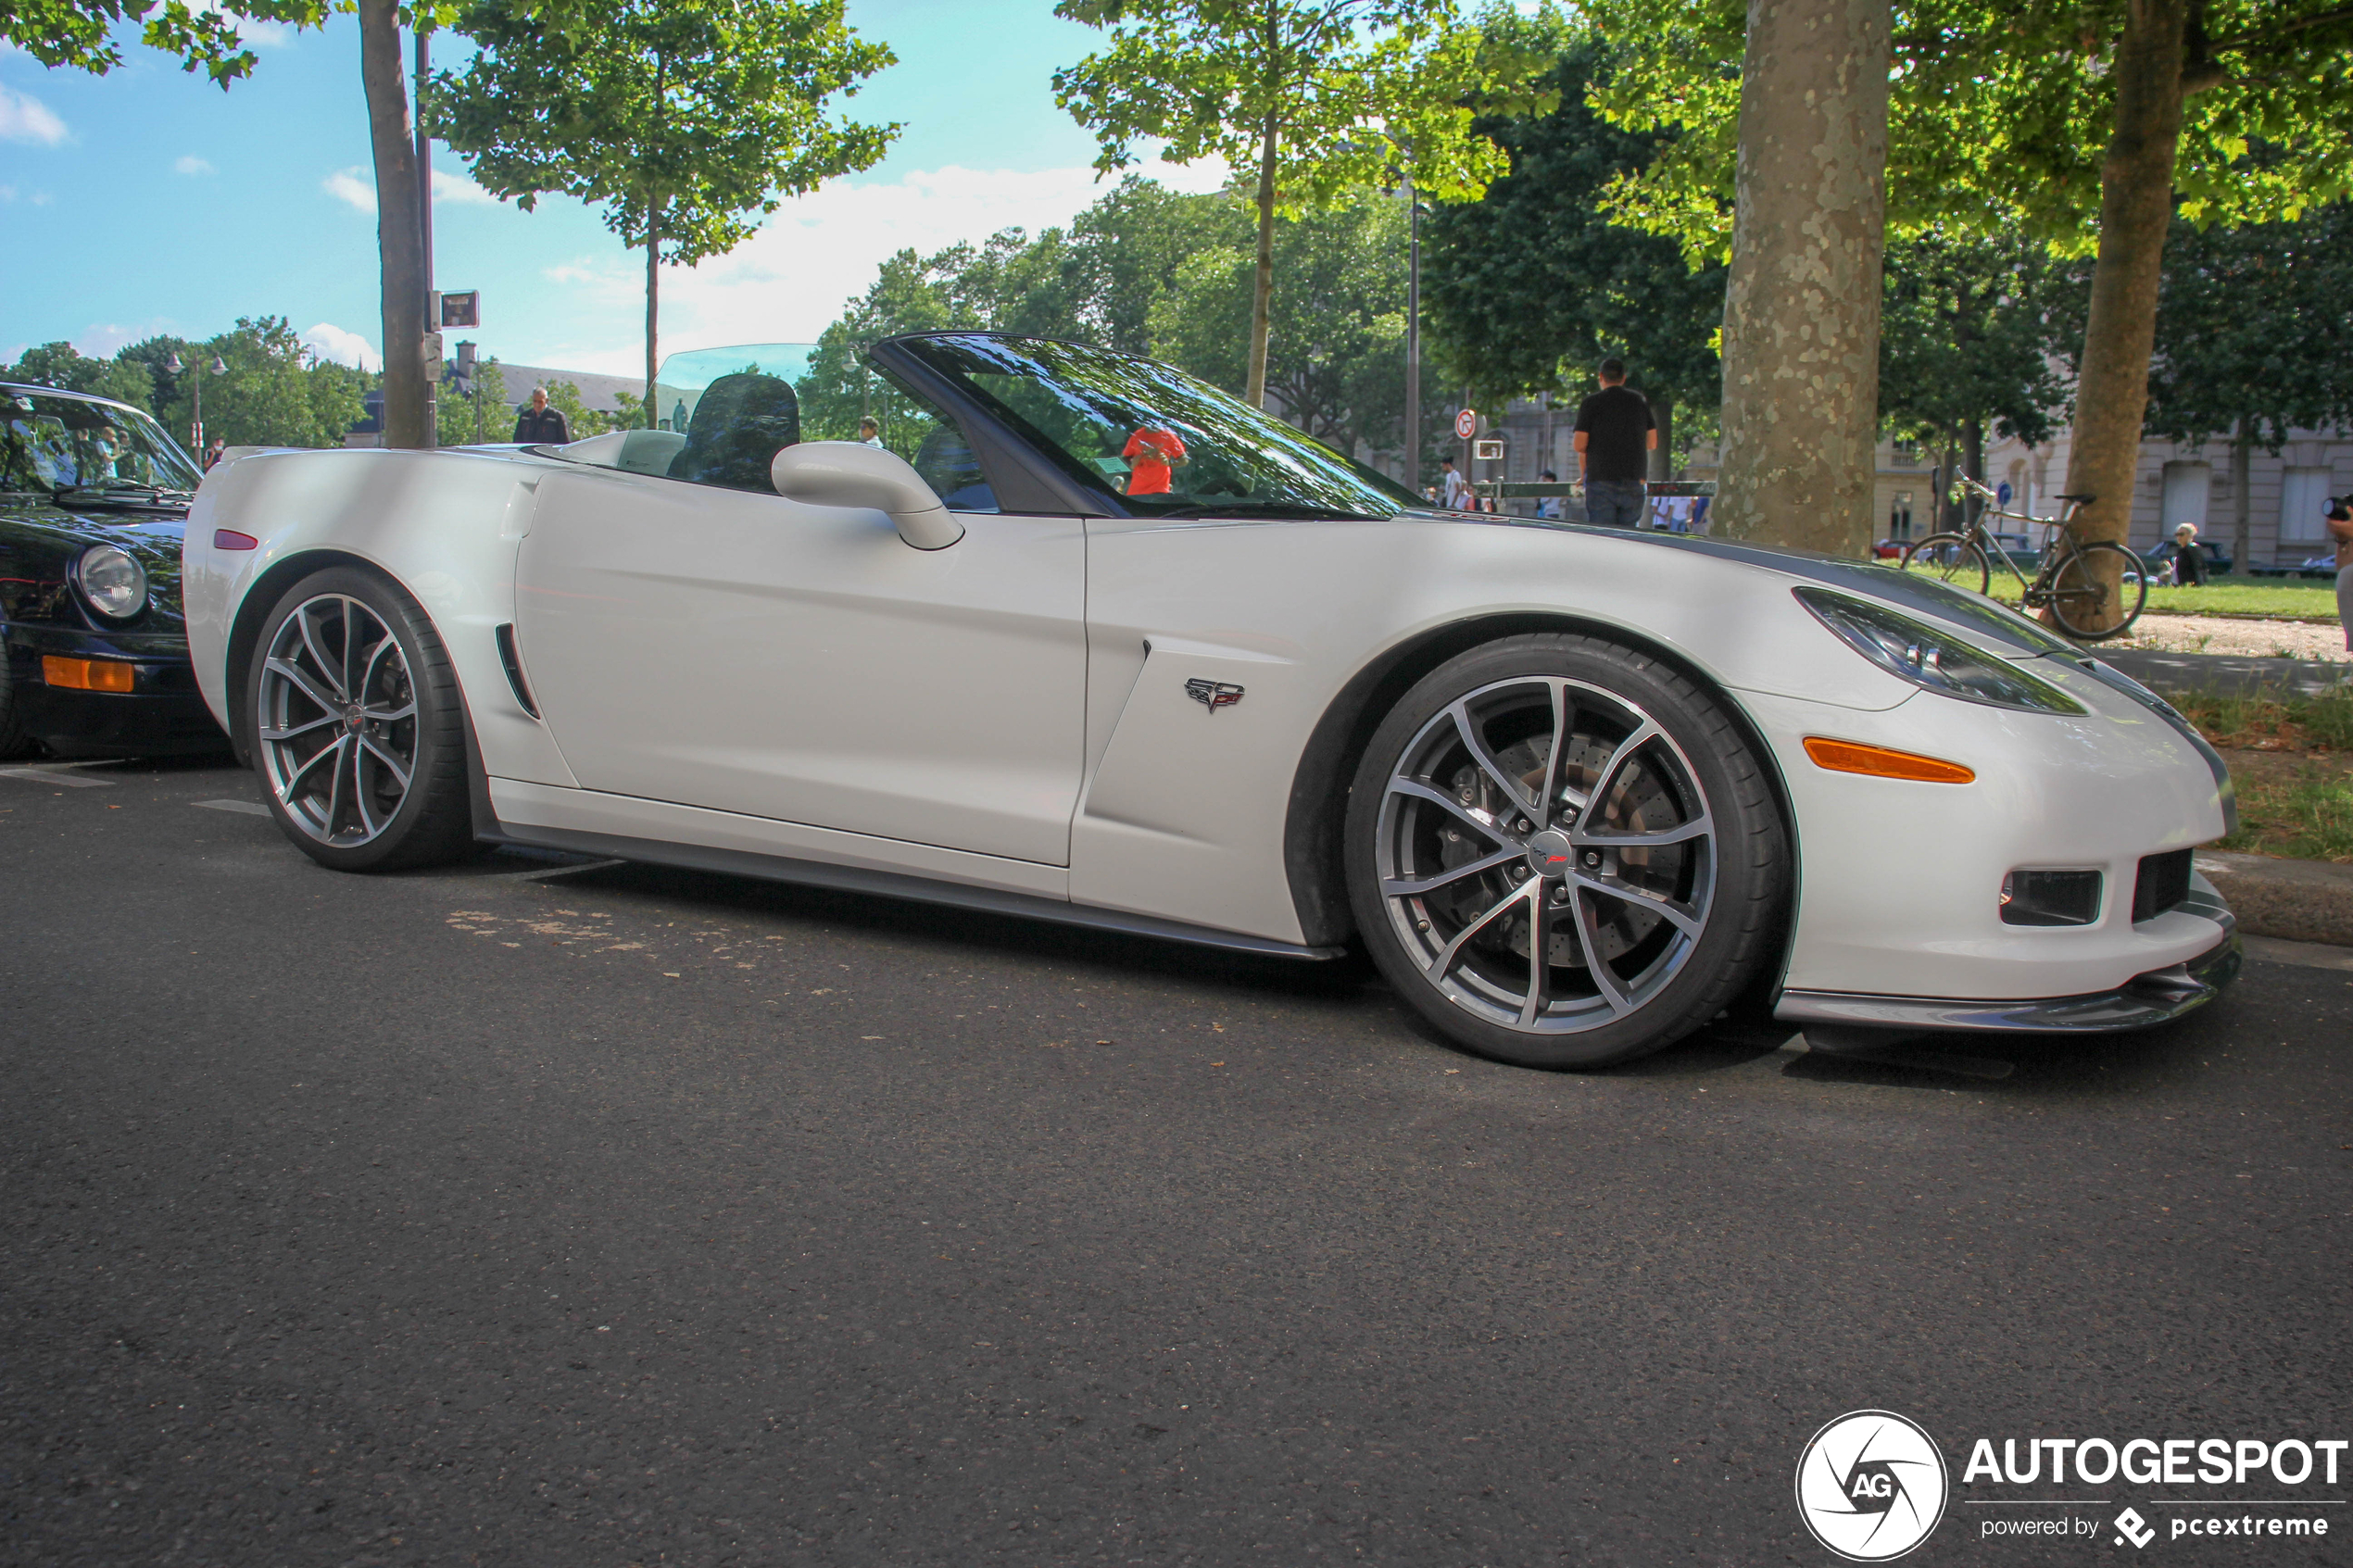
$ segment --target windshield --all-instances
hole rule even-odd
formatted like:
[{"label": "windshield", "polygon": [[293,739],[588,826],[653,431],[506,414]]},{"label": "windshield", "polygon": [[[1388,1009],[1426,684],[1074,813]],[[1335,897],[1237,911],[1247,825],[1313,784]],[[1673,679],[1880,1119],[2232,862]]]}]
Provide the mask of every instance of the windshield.
[{"label": "windshield", "polygon": [[1077,478],[1116,495],[1137,516],[1194,514],[1386,518],[1423,503],[1409,491],[1266,413],[1179,370],[1142,358],[1058,342],[973,334],[903,339],[900,345],[975,395]]},{"label": "windshield", "polygon": [[0,490],[50,494],[77,487],[150,486],[162,490],[194,492],[202,478],[195,464],[148,415],[123,407],[17,388],[0,388]]}]

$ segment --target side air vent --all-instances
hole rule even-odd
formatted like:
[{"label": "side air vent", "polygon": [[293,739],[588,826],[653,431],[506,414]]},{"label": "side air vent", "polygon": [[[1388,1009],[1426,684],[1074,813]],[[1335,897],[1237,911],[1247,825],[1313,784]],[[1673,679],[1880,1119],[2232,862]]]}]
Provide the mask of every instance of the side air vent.
[{"label": "side air vent", "polygon": [[503,667],[515,698],[525,712],[535,720],[541,717],[524,679],[520,661],[513,623],[502,623],[496,628],[496,639]]},{"label": "side air vent", "polygon": [[2184,849],[2145,857],[2140,860],[2133,898],[2133,918],[2134,922],[2148,921],[2179,906],[2188,897],[2193,868],[2193,849]]}]

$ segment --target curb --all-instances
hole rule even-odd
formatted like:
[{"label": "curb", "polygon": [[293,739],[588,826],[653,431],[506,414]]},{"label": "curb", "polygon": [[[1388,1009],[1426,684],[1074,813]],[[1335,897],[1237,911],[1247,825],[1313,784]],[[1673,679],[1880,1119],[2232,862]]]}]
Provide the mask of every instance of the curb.
[{"label": "curb", "polygon": [[2237,919],[2239,930],[2245,935],[2353,947],[2353,866],[2201,849],[2195,857],[2196,869],[2214,884]]}]

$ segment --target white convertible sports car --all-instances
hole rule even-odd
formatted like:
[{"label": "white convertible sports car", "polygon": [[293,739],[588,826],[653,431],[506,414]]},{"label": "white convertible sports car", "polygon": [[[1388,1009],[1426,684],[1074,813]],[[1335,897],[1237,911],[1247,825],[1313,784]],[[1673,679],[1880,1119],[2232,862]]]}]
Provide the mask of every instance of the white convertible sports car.
[{"label": "white convertible sports car", "polygon": [[2233,797],[2222,762],[2162,700],[2007,608],[1881,567],[1718,540],[1450,514],[1208,385],[1149,360],[1055,342],[961,332],[886,340],[868,354],[891,445],[801,439],[800,347],[771,345],[673,358],[657,388],[665,426],[522,450],[249,452],[207,477],[185,534],[186,622],[204,698],[261,774],[283,832],[321,863],[352,872],[424,864],[504,841],[747,873],[1311,959],[1360,940],[1404,999],[1465,1048],[1534,1067],[1592,1067],[1658,1048],[1730,1010],[1767,1009],[1814,1032],[2120,1029],[2170,1019],[2213,997],[2239,962],[2232,916],[2192,868],[2191,847],[2231,830]]}]

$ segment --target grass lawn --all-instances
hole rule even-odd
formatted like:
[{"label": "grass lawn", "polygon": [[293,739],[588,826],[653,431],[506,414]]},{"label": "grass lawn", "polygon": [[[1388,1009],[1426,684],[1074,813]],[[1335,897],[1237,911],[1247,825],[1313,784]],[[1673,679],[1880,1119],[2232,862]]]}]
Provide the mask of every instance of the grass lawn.
[{"label": "grass lawn", "polygon": [[[2339,621],[2333,582],[2223,577],[2202,586],[2180,587],[2152,586],[2144,613],[2192,614],[2260,620],[2284,620],[2334,625]],[[2021,596],[2019,582],[1996,567],[1992,586],[1993,596],[2015,606]]]},{"label": "grass lawn", "polygon": [[2225,755],[2238,793],[2241,831],[2218,844],[2217,848],[2353,864],[2353,692],[2339,691],[2319,698],[2276,698],[2208,695],[2175,696],[2172,702]]}]

